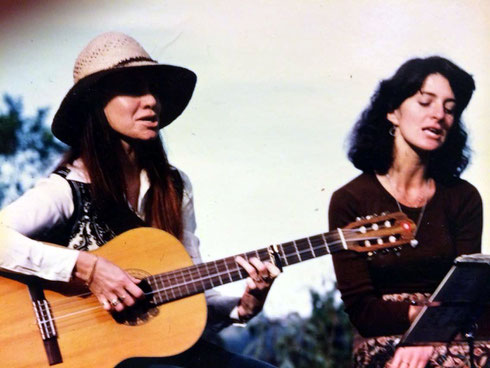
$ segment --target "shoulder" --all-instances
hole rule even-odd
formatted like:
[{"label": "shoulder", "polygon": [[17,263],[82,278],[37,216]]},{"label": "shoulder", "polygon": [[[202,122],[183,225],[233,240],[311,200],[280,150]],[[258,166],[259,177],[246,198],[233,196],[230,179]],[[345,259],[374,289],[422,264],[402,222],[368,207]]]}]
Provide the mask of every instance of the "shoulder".
[{"label": "shoulder", "polygon": [[440,197],[445,206],[446,210],[452,213],[465,213],[465,211],[473,211],[475,210],[482,211],[482,198],[477,188],[466,180],[458,178],[450,183],[437,183],[437,188],[440,192]]},{"label": "shoulder", "polygon": [[332,199],[351,198],[366,198],[366,196],[373,195],[373,192],[379,190],[379,184],[374,174],[363,173],[353,179],[335,191],[332,196]]},{"label": "shoulder", "polygon": [[192,186],[189,176],[182,170],[178,168],[173,166],[172,169],[178,176],[182,182],[182,186],[184,199],[187,198],[192,198],[193,189]]},{"label": "shoulder", "polygon": [[64,167],[61,172],[67,180],[75,181],[85,183],[90,183],[90,179],[88,175],[87,170],[81,158],[74,160],[72,164],[69,164]]},{"label": "shoulder", "polygon": [[459,178],[449,183],[437,183],[439,188],[441,189],[441,192],[444,197],[452,202],[469,202],[467,201],[476,202],[482,202],[481,196],[478,190],[474,185],[463,179]]}]

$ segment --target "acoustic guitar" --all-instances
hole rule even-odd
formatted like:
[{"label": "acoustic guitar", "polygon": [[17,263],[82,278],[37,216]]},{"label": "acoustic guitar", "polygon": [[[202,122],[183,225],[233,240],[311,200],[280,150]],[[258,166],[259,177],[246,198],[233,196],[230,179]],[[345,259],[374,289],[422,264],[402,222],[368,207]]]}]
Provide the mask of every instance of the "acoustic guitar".
[{"label": "acoustic guitar", "polygon": [[[110,260],[141,280],[140,284],[146,296],[142,301],[120,313],[110,313],[104,310],[96,298],[82,285],[43,281],[35,277],[5,272],[0,272],[0,362],[5,367],[47,367],[51,365],[58,367],[112,367],[126,358],[138,356],[168,356],[177,354],[191,347],[200,337],[205,327],[207,312],[204,291],[228,283],[246,278],[247,274],[234,260],[235,256],[194,265],[181,243],[168,233],[154,228],[139,228],[124,232],[94,252]],[[360,219],[344,228],[282,244],[270,246],[240,255],[246,259],[254,257],[275,263],[280,268],[339,251],[347,250],[374,253],[390,248],[397,248],[413,239],[415,224],[401,212]]]}]

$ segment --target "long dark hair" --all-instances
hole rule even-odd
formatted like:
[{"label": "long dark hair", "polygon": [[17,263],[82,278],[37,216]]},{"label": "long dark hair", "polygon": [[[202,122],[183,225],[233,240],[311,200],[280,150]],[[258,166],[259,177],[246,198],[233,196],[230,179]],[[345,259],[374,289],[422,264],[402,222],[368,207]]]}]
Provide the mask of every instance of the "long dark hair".
[{"label": "long dark hair", "polygon": [[348,157],[355,167],[367,173],[374,173],[385,174],[393,163],[393,150],[394,138],[388,133],[393,124],[387,120],[387,114],[397,109],[405,99],[409,98],[419,91],[427,77],[432,74],[440,74],[448,80],[456,100],[453,125],[449,131],[444,144],[430,155],[428,165],[428,175],[439,181],[446,182],[459,177],[469,163],[470,151],[467,145],[467,134],[461,118],[462,113],[468,104],[475,88],[472,76],[447,59],[437,56],[433,56],[424,59],[420,58],[412,59],[404,63],[390,79],[383,80],[372,97],[370,105],[364,110],[354,127],[349,139]]},{"label": "long dark hair", "polygon": [[[89,104],[91,108],[87,113],[80,140],[70,148],[57,167],[62,167],[78,158],[82,160],[86,168],[91,181],[90,189],[94,203],[98,210],[105,213],[108,208],[128,208],[126,197],[126,184],[123,172],[126,158],[120,137],[110,126],[103,110],[105,99],[100,96],[92,97]],[[151,184],[145,207],[145,222],[150,226],[162,229],[182,240],[183,236],[183,221],[181,211],[182,198],[177,181],[181,177],[175,174],[175,169],[170,165],[160,137],[159,136],[151,141],[143,142],[132,142],[135,151],[139,166],[146,171]]]}]

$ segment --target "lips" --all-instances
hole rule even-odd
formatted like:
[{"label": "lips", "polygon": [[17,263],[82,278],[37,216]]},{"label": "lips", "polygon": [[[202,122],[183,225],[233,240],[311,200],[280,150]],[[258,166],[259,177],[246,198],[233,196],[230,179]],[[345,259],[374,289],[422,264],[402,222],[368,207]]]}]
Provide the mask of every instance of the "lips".
[{"label": "lips", "polygon": [[149,116],[144,116],[139,118],[138,120],[141,120],[148,121],[152,122],[157,120],[157,116],[155,115],[147,115]]},{"label": "lips", "polygon": [[147,125],[151,127],[159,126],[158,125],[158,119],[157,115],[146,115],[148,116],[143,116],[137,119],[138,121],[142,121],[143,122]]},{"label": "lips", "polygon": [[438,138],[442,137],[443,133],[444,133],[443,129],[442,129],[435,127],[426,127],[428,128],[423,128],[423,131],[429,136],[434,138]]}]

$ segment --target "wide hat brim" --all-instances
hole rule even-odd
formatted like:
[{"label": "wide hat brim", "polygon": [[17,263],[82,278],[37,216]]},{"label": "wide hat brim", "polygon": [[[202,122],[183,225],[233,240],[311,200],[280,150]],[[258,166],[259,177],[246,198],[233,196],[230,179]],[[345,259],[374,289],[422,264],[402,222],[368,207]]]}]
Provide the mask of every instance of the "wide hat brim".
[{"label": "wide hat brim", "polygon": [[91,74],[81,79],[72,87],[64,98],[54,117],[52,125],[52,131],[55,137],[72,147],[79,142],[84,124],[85,124],[91,96],[93,96],[98,87],[100,81],[109,76],[118,73],[125,73],[130,78],[132,73],[141,74],[148,78],[153,87],[152,91],[159,100],[162,106],[159,122],[161,129],[175,120],[184,111],[192,96],[197,80],[195,73],[188,69],[177,66],[162,64],[128,66],[104,70]]}]

